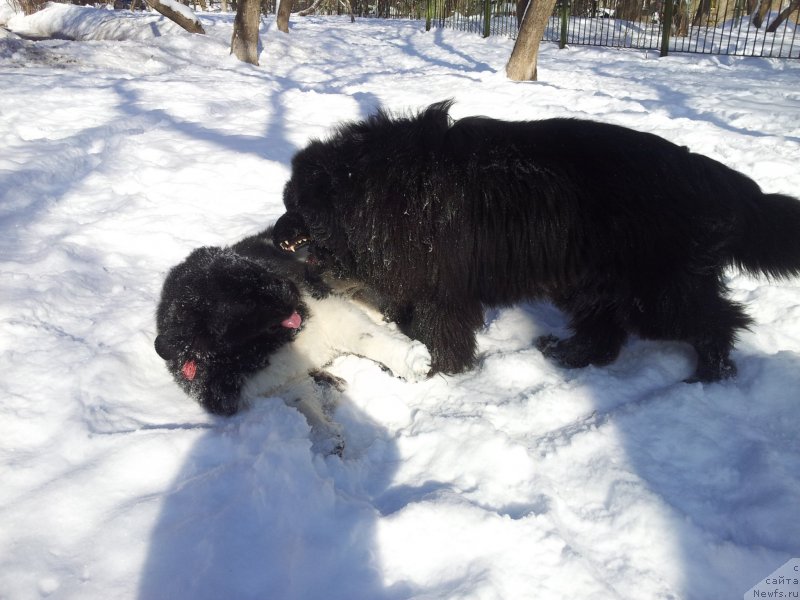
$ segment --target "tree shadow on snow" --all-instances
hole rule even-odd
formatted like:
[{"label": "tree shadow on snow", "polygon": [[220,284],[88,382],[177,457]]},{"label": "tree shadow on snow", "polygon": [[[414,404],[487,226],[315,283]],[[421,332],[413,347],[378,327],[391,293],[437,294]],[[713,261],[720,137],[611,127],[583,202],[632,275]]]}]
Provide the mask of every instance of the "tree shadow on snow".
[{"label": "tree shadow on snow", "polygon": [[[775,133],[766,132],[760,129],[755,124],[751,127],[739,126],[710,110],[706,110],[693,104],[692,100],[696,100],[697,94],[689,94],[683,91],[675,84],[660,83],[654,76],[642,84],[638,90],[650,88],[653,92],[655,97],[651,99],[631,96],[626,98],[629,102],[640,105],[646,113],[655,113],[662,111],[666,113],[670,119],[686,119],[695,123],[705,122],[723,131],[755,138],[775,137]],[[626,75],[605,66],[594,66],[589,69],[598,76],[612,80],[617,80]],[[611,102],[622,99],[617,95],[604,92],[599,85],[594,94],[601,97],[607,97]],[[787,132],[782,132],[781,137],[787,141],[800,143],[800,138],[792,135]],[[724,104],[724,97],[717,101]]]},{"label": "tree shadow on snow", "polygon": [[154,125],[167,125],[172,129],[188,137],[208,142],[236,153],[252,154],[268,160],[284,163],[288,163],[297,149],[287,139],[284,123],[286,122],[286,111],[279,94],[268,94],[274,111],[269,120],[270,126],[267,132],[248,135],[233,133],[212,127],[203,123],[180,118],[163,109],[147,106],[140,94],[131,83],[124,81],[114,82],[114,89],[121,101],[118,108],[130,117],[145,117]]}]

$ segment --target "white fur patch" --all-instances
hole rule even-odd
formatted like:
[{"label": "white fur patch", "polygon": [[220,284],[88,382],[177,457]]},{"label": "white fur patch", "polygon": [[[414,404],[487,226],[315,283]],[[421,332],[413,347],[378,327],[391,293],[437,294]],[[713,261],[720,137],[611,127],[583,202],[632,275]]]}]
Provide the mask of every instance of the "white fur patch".
[{"label": "white fur patch", "polygon": [[289,405],[295,407],[303,413],[312,429],[312,443],[315,451],[340,453],[343,445],[340,428],[333,422],[331,416],[337,400],[331,390],[315,383],[309,373],[321,370],[339,356],[345,354],[354,354],[370,359],[387,367],[394,375],[410,381],[419,381],[425,378],[430,370],[431,357],[425,345],[409,338],[397,330],[395,324],[385,323],[378,312],[356,301],[334,295],[321,300],[305,297],[309,315],[294,340],[271,355],[268,367],[248,378],[243,387],[241,397],[244,404],[252,402],[254,398],[279,396]]}]

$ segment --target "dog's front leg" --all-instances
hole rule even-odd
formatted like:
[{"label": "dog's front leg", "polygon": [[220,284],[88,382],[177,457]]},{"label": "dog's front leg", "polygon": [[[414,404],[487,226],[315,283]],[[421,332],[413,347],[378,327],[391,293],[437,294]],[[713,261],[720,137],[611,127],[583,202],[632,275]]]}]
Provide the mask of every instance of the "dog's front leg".
[{"label": "dog's front leg", "polygon": [[338,352],[359,355],[384,365],[396,376],[412,381],[419,381],[427,376],[431,367],[431,354],[422,342],[410,339],[393,325],[382,322],[380,315],[376,312],[372,317],[370,311],[358,303],[340,298],[328,298],[324,308],[320,305],[319,323],[326,328],[326,337]]},{"label": "dog's front leg", "polygon": [[339,354],[355,354],[382,364],[392,371],[393,375],[414,381],[422,379],[430,372],[431,356],[424,344],[410,339],[391,325],[383,322],[379,313],[351,300],[334,295],[322,300],[308,299],[307,303],[314,317],[302,335],[302,349],[299,345],[299,339],[293,345],[297,351],[312,359],[315,365],[324,365]]},{"label": "dog's front leg", "polygon": [[423,343],[409,338],[400,332],[375,323],[372,327],[362,333],[358,341],[347,351],[373,360],[385,366],[396,376],[411,381],[419,381],[425,379],[431,370],[431,354]]},{"label": "dog's front leg", "polygon": [[484,324],[483,307],[480,303],[421,302],[414,305],[410,321],[404,329],[410,337],[423,342],[432,354],[432,372],[459,373],[472,367],[475,363],[476,345],[475,332]]}]

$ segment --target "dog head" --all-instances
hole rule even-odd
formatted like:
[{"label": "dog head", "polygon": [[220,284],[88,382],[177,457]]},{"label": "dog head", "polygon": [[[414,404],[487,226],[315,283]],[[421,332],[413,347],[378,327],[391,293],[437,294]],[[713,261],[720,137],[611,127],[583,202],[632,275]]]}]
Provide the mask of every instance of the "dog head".
[{"label": "dog head", "polygon": [[267,366],[271,354],[293,339],[308,314],[295,283],[271,269],[267,263],[240,254],[230,248],[204,247],[193,251],[183,262],[172,268],[165,279],[157,312],[157,334],[155,348],[180,386],[213,414],[229,415],[238,411],[238,397],[245,376]]},{"label": "dog head", "polygon": [[338,150],[345,150],[333,142],[313,141],[292,158],[292,175],[284,187],[283,200],[286,211],[275,224],[271,236],[276,247],[292,252],[305,245],[309,247],[310,254],[327,268],[351,275],[355,264],[352,250],[348,245],[347,224],[342,222],[338,213],[347,205],[357,202],[363,195],[363,182],[354,177],[345,157],[338,155]]}]

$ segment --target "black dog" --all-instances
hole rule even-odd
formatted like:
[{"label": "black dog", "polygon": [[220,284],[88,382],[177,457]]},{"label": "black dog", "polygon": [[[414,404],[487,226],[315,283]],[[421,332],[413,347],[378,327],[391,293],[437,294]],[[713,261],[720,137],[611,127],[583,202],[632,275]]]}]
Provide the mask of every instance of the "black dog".
[{"label": "black dog", "polygon": [[361,286],[338,281],[336,291],[314,276],[316,269],[273,246],[270,229],[229,247],[205,247],[194,250],[184,261],[171,269],[165,280],[157,311],[155,348],[182,389],[211,412],[228,416],[238,411],[243,396],[279,394],[303,413],[316,430],[332,430],[314,382],[342,383],[320,370],[338,355],[351,352],[374,360],[388,367],[395,375],[414,380],[427,376],[431,358],[426,348],[381,321],[380,313],[371,314],[368,307],[354,300],[355,296],[373,299]]},{"label": "black dog", "polygon": [[741,306],[725,298],[724,270],[729,264],[754,274],[788,276],[800,273],[800,202],[788,196],[762,193],[754,181],[716,161],[652,135],[612,125],[568,118],[515,123],[474,116],[453,122],[448,115],[449,101],[433,105],[414,117],[393,118],[382,111],[364,121],[341,125],[329,139],[313,141],[293,158],[293,172],[283,194],[287,213],[275,224],[274,240],[289,249],[304,239],[310,241],[314,252],[341,274],[364,281],[393,300],[387,309],[410,337],[423,341],[432,353],[434,370],[458,373],[474,364],[476,331],[483,323],[483,308],[547,297],[569,315],[574,335],[562,341],[550,335],[538,340],[539,349],[565,367],[608,364],[615,360],[629,332],[647,338],[681,340],[693,345],[699,357],[694,380],[713,381],[736,374],[730,355],[738,331],[751,323]]}]

